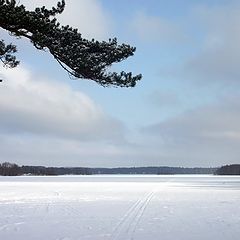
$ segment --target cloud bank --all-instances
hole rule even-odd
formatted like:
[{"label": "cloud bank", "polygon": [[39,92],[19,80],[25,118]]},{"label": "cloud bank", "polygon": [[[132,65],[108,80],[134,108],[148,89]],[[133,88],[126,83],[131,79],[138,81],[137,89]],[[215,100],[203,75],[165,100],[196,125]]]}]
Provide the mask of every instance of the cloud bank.
[{"label": "cloud bank", "polygon": [[239,147],[240,141],[240,115],[239,111],[240,107],[240,97],[226,97],[216,104],[197,108],[194,110],[186,112],[169,120],[152,125],[142,129],[142,132],[155,149],[159,149],[166,157],[165,162],[175,165],[183,164],[185,166],[189,165],[210,166],[217,166],[222,164],[226,164],[230,162],[239,162],[239,157],[240,151]]},{"label": "cloud bank", "polygon": [[119,121],[113,119],[105,114],[98,105],[93,102],[89,97],[82,93],[74,90],[62,83],[51,81],[47,81],[43,79],[32,76],[29,71],[21,67],[13,70],[6,69],[1,69],[1,74],[4,81],[0,89],[0,110],[1,114],[0,123],[0,131],[11,133],[19,133],[42,134],[64,138],[69,138],[83,140],[105,140],[113,141],[121,138],[124,127]]},{"label": "cloud bank", "polygon": [[0,138],[1,142],[0,149],[1,154],[0,161],[10,161],[22,164],[28,164],[54,166],[139,166],[165,165],[174,166],[219,166],[226,163],[239,161],[240,150],[239,146],[240,142],[240,98],[231,96],[220,99],[218,103],[196,108],[166,120],[128,133],[123,124],[105,113],[96,103],[83,93],[74,90],[64,84],[46,80],[40,77],[35,77],[26,69],[22,67],[14,70],[1,70],[1,77],[5,80],[0,89]]}]

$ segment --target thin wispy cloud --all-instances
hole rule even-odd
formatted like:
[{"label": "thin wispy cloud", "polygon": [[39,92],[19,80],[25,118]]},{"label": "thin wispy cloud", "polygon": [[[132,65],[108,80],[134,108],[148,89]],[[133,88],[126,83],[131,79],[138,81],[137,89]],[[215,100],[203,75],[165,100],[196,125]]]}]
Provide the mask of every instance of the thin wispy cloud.
[{"label": "thin wispy cloud", "polygon": [[139,39],[143,41],[156,43],[157,42],[163,44],[180,44],[184,39],[184,35],[180,28],[180,26],[175,22],[160,16],[156,16],[150,15],[144,12],[138,12],[134,17],[130,26],[130,30],[134,32]]}]

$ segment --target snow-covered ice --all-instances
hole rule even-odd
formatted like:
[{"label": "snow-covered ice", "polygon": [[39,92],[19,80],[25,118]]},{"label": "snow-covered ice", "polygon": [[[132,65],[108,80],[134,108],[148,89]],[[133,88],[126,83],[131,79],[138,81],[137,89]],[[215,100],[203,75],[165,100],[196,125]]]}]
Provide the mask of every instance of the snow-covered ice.
[{"label": "snow-covered ice", "polygon": [[131,240],[158,240],[210,240],[214,239],[223,240],[238,240],[240,235],[240,177],[228,176],[189,175],[149,176],[126,176],[112,175],[106,176],[97,175],[93,176],[72,176],[38,177],[25,176],[19,177],[0,177],[0,240],[7,240]]}]

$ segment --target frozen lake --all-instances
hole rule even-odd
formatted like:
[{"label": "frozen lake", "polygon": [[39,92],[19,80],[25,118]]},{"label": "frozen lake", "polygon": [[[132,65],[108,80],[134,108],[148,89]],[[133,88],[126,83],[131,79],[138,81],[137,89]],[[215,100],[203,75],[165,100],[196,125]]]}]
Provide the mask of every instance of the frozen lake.
[{"label": "frozen lake", "polygon": [[76,176],[32,177],[28,176],[16,177],[0,177],[0,240],[7,240],[121,240],[197,240],[210,240],[214,239],[221,240],[238,240],[240,235],[240,177],[227,176],[187,175],[150,176],[94,175],[96,176]]}]

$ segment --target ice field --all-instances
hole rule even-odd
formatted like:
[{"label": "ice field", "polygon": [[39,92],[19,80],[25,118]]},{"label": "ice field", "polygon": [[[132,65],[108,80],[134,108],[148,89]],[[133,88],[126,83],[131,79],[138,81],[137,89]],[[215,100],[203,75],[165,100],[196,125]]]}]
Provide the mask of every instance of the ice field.
[{"label": "ice field", "polygon": [[240,177],[196,175],[147,176],[143,175],[126,176],[112,175],[106,176],[96,175],[94,176],[70,176],[36,177],[27,176],[17,177],[0,177],[0,240],[7,240],[127,240],[203,240],[238,240],[240,235]]}]

